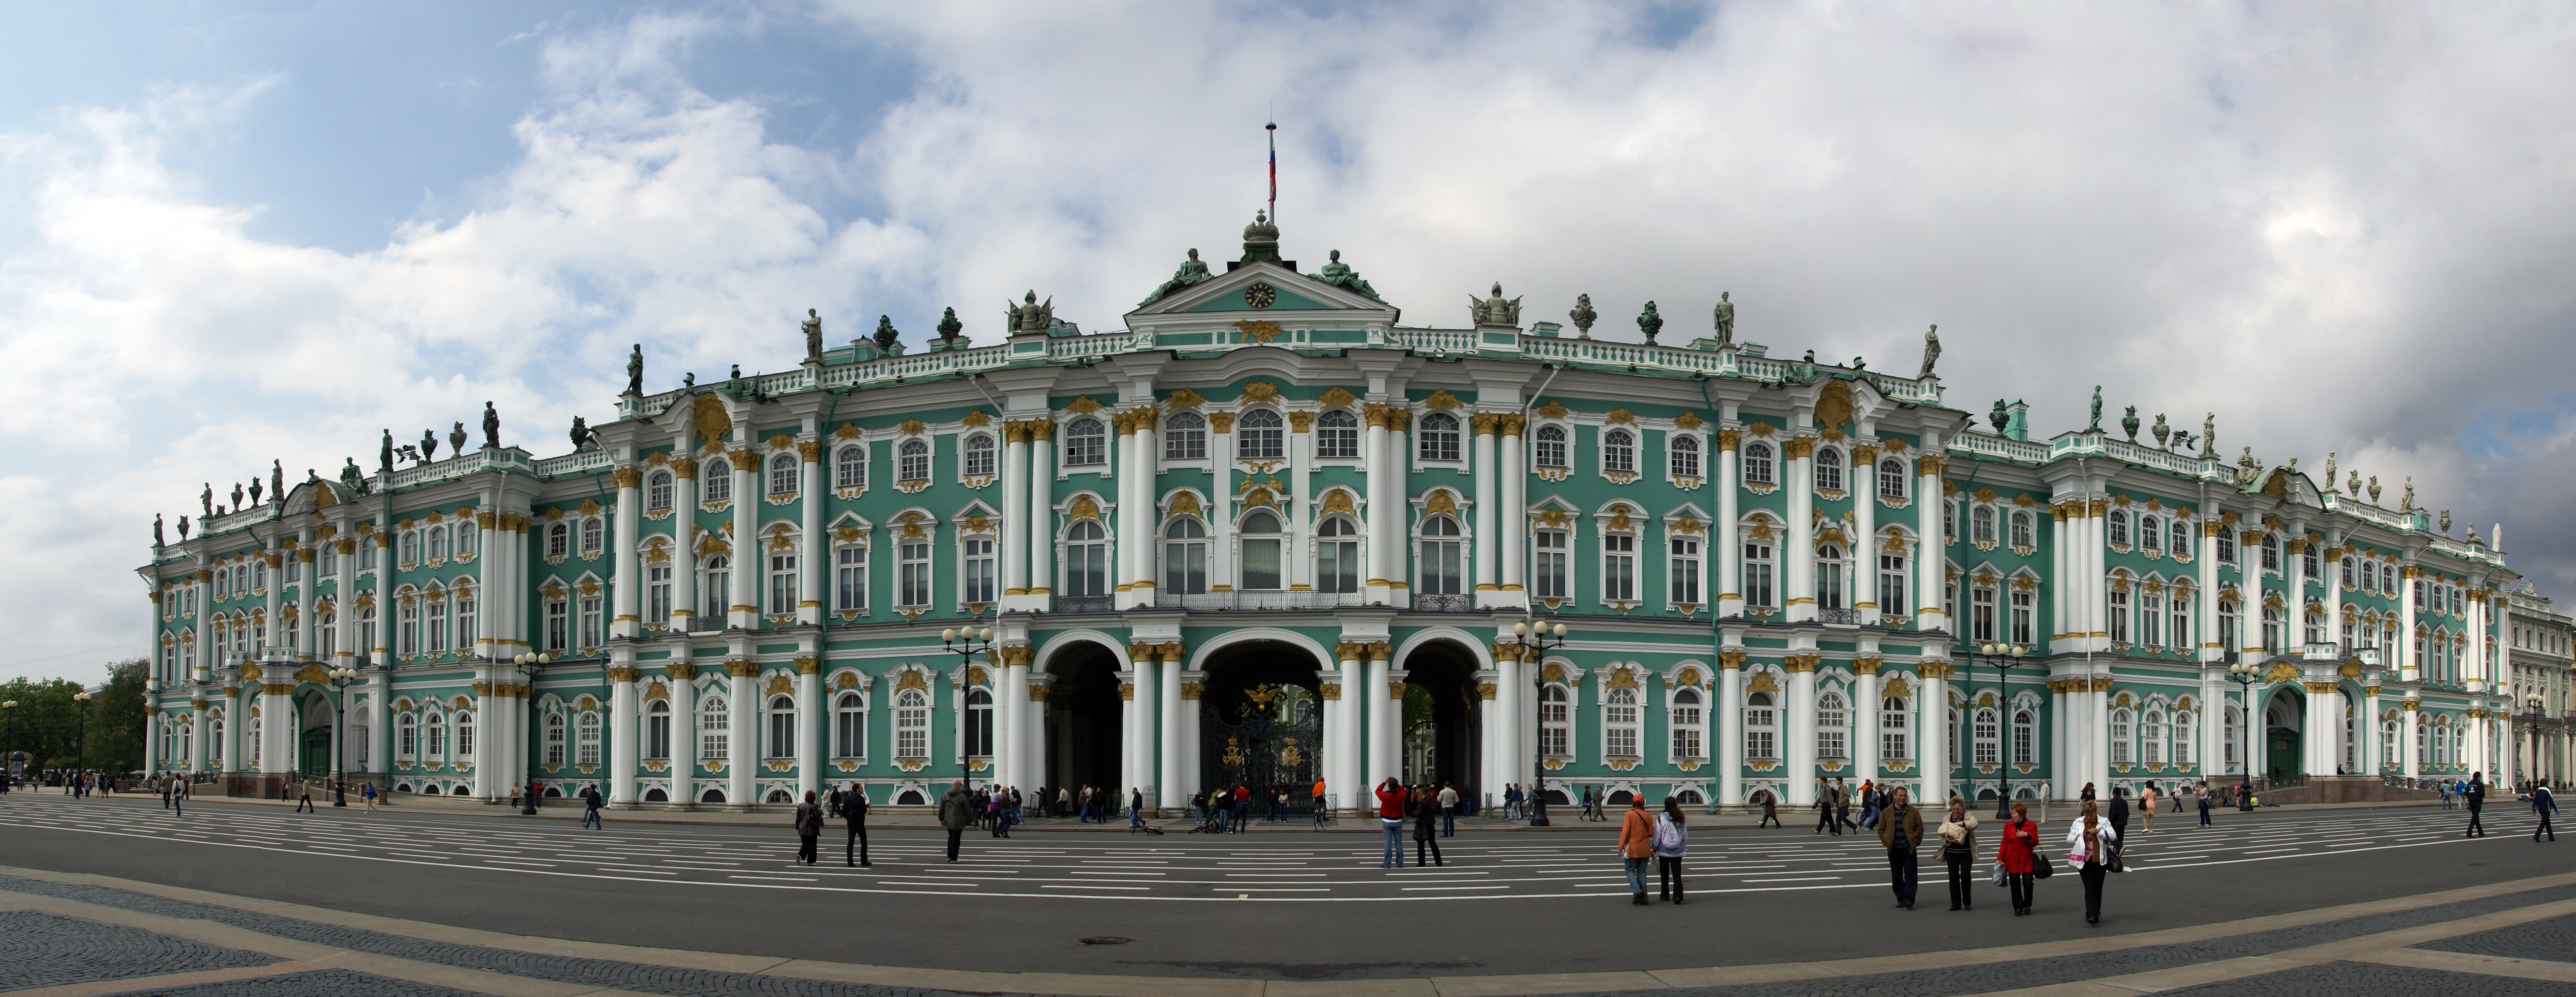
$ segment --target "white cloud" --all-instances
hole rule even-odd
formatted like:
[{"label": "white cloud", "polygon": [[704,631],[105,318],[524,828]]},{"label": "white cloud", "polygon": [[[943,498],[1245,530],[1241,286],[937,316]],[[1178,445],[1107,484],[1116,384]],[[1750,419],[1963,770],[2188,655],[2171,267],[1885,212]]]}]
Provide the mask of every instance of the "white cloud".
[{"label": "white cloud", "polygon": [[[0,523],[20,544],[0,595],[28,658],[140,629],[139,542],[152,511],[193,511],[197,481],[227,484],[277,456],[327,471],[389,424],[406,436],[501,404],[511,437],[550,451],[572,413],[603,414],[627,342],[648,342],[653,380],[792,362],[795,314],[816,306],[847,336],[888,312],[916,334],[947,303],[984,333],[1000,300],[1033,286],[1089,328],[1111,325],[1194,245],[1222,260],[1264,194],[1260,122],[1277,107],[1287,250],[1314,265],[1336,247],[1418,323],[1455,324],[1461,297],[1497,279],[1546,319],[1589,292],[1614,338],[1651,297],[1687,339],[1720,289],[1735,292],[1743,334],[1774,347],[1910,370],[1924,324],[1942,324],[1952,404],[1978,412],[1997,394],[2031,399],[2042,431],[2079,426],[2088,387],[2191,427],[2216,410],[2223,444],[2316,468],[2326,453],[2470,521],[2508,520],[2518,568],[2576,583],[2576,518],[2565,516],[2571,398],[2561,389],[2576,288],[2561,277],[2576,242],[2576,139],[2561,125],[2576,111],[2575,14],[2553,8],[2084,8],[1725,5],[1667,38],[1618,7],[1513,3],[1305,13],[1283,7],[822,5],[821,25],[742,21],[739,12],[652,14],[586,35],[540,26],[537,71],[552,91],[517,123],[521,158],[371,252],[344,254],[248,237],[258,207],[206,201],[166,146],[223,134],[278,81],[173,89],[133,109],[67,109],[58,129],[0,137],[1,202],[26,204],[33,240],[0,256],[0,383],[21,403],[0,410],[10,466]],[[833,31],[922,74],[853,149],[806,149],[767,134],[761,98],[719,97],[695,85],[711,42]]]}]

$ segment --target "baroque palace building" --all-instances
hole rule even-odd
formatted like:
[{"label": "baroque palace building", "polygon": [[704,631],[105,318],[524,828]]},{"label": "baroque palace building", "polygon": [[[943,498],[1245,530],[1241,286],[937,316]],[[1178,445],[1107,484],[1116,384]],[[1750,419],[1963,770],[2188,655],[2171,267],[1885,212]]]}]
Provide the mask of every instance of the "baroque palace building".
[{"label": "baroque palace building", "polygon": [[[798,369],[645,394],[639,352],[615,416],[559,457],[500,445],[488,411],[484,446],[396,468],[389,435],[374,475],[352,466],[208,516],[138,570],[151,587],[158,658],[152,764],[270,793],[293,772],[353,771],[397,791],[497,799],[532,777],[554,794],[597,783],[618,806],[758,806],[855,783],[880,804],[927,804],[954,778],[1008,785],[1134,787],[1165,809],[1212,785],[1329,786],[1340,807],[1389,774],[1442,780],[1489,802],[1510,782],[1741,805],[1765,791],[1804,805],[1823,776],[1989,799],[2258,774],[2329,782],[2493,770],[2507,746],[2499,651],[2510,573],[2499,550],[2412,507],[2273,468],[2178,434],[2086,429],[2033,440],[2019,404],[1979,418],[1943,404],[1931,335],[1919,377],[1776,358],[1732,335],[1732,304],[1718,304],[1716,336],[1681,347],[1591,340],[1588,298],[1571,329],[1521,319],[1518,299],[1472,297],[1469,328],[1415,328],[1338,258],[1311,276],[1278,254],[1277,228],[1258,219],[1221,273],[1192,260],[1110,332],[1084,333],[1030,294],[995,345],[969,347],[952,319],[926,350],[904,352],[892,332],[827,349],[813,321]],[[1521,622],[1567,628],[1562,644],[1517,642]]]}]

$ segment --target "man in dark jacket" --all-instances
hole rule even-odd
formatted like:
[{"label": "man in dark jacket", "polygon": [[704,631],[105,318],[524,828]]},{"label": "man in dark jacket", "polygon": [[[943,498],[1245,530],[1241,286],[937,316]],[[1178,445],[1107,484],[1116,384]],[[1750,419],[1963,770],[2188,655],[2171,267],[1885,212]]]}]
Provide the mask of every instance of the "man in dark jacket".
[{"label": "man in dark jacket", "polygon": [[1923,820],[1918,809],[1910,804],[1907,790],[1901,787],[1892,793],[1890,806],[1878,829],[1878,836],[1886,850],[1897,907],[1910,910],[1915,900],[1917,881],[1917,850],[1923,838]]},{"label": "man in dark jacket", "polygon": [[864,790],[854,783],[849,791],[841,797],[840,812],[846,821],[847,835],[845,842],[845,865],[871,866],[867,852],[867,837],[865,823],[868,804]]},{"label": "man in dark jacket", "polygon": [[2551,842],[2555,842],[2555,836],[2551,821],[2552,816],[2557,812],[2553,795],[2545,783],[2534,783],[2529,798],[2539,819],[2533,835],[2533,840],[2537,843],[2545,832]]},{"label": "man in dark jacket", "polygon": [[964,779],[952,781],[952,787],[940,800],[936,809],[938,820],[947,833],[947,863],[957,863],[963,831],[974,823],[975,815],[971,796],[967,791]]},{"label": "man in dark jacket", "polygon": [[818,863],[817,842],[823,826],[823,815],[815,791],[807,790],[794,811],[793,826],[799,841],[797,859],[798,863],[809,866]]},{"label": "man in dark jacket", "polygon": [[2483,779],[2483,772],[2474,773],[2462,794],[2470,815],[2468,829],[2464,832],[2464,836],[2485,836],[2486,832],[2482,825],[2481,812],[2486,789]]}]

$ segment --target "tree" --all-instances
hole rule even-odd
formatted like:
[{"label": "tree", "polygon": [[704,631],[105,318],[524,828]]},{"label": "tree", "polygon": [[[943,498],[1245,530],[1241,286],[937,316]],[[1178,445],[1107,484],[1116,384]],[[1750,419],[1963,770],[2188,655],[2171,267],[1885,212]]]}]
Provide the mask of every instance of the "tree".
[{"label": "tree", "polygon": [[29,769],[46,769],[70,766],[79,725],[78,714],[72,696],[84,688],[77,683],[58,678],[38,681],[20,677],[0,687],[0,700],[14,701],[19,705],[5,712],[9,715],[0,721],[0,742],[9,751],[27,752]]},{"label": "tree", "polygon": [[145,743],[151,719],[145,712],[147,705],[145,688],[149,662],[138,658],[109,665],[109,680],[94,692],[89,715],[88,746],[85,753],[90,767],[112,772],[130,772],[143,768]]}]

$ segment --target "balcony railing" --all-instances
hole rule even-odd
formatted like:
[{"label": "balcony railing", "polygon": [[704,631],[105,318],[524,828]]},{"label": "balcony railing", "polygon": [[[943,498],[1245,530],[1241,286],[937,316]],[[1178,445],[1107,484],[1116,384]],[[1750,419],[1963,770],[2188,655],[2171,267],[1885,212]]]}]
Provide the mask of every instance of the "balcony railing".
[{"label": "balcony railing", "polygon": [[1296,591],[1237,591],[1190,593],[1157,591],[1155,603],[1158,608],[1177,608],[1191,610],[1308,610],[1360,605],[1363,595],[1359,593]]},{"label": "balcony railing", "polygon": [[715,632],[727,629],[729,620],[724,616],[691,616],[688,620],[688,632],[695,633]]},{"label": "balcony railing", "polygon": [[1859,610],[1851,608],[1820,608],[1817,612],[1817,622],[1830,624],[1859,625],[1862,621],[1862,615]]},{"label": "balcony railing", "polygon": [[1113,597],[1106,595],[1098,596],[1056,596],[1052,601],[1052,612],[1063,614],[1097,614],[1111,612],[1113,605]]},{"label": "balcony railing", "polygon": [[1466,594],[1417,594],[1412,599],[1412,609],[1419,612],[1449,612],[1454,613],[1474,611],[1473,596]]}]

